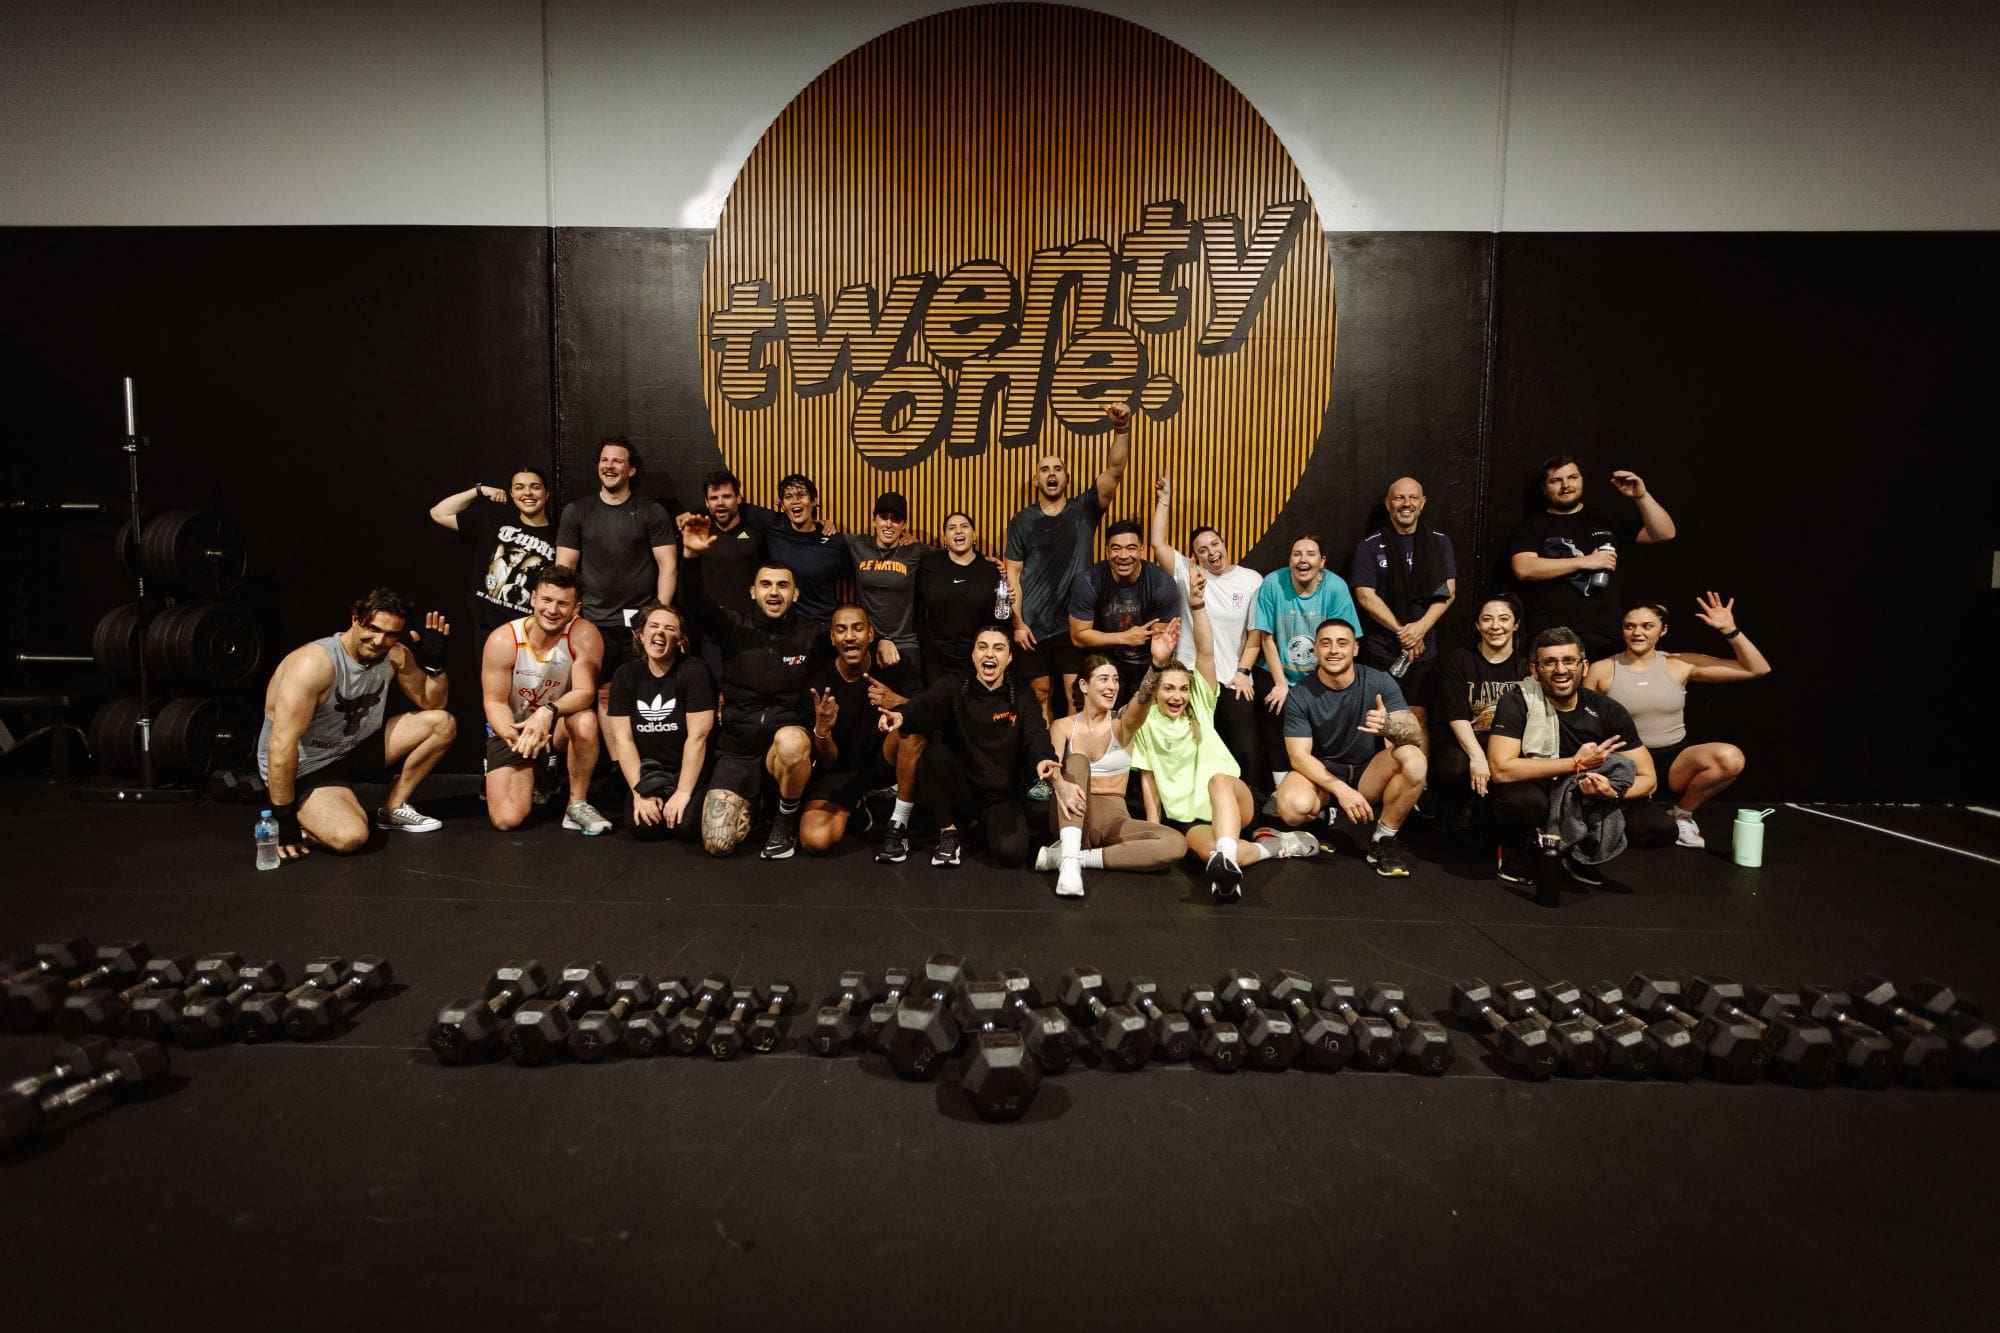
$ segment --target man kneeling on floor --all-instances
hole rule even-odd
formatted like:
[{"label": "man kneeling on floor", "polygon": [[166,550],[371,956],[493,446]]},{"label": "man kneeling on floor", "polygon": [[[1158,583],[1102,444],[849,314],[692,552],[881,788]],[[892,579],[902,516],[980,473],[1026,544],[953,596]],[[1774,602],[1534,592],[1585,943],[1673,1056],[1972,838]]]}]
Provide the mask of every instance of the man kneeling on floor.
[{"label": "man kneeling on floor", "polygon": [[874,663],[876,634],[866,610],[850,602],[835,608],[829,634],[835,658],[808,683],[813,710],[812,739],[814,769],[803,796],[799,843],[809,855],[830,852],[846,832],[856,811],[863,815],[862,833],[887,812],[888,792],[895,792],[895,804],[878,861],[901,862],[908,854],[907,834],[916,763],[925,743],[921,736],[879,731],[880,710],[900,708],[916,689],[914,652],[887,667]]},{"label": "man kneeling on floor", "polygon": [[[378,827],[413,832],[436,831],[441,821],[422,815],[409,803],[418,785],[447,750],[456,734],[444,671],[449,625],[435,610],[426,615],[423,629],[404,630],[410,614],[406,600],[393,589],[377,589],[354,603],[348,629],[296,648],[281,661],[268,687],[257,758],[278,824],[281,857],[291,859],[307,855],[309,841],[341,854],[361,849],[368,837],[368,819],[352,790],[354,782],[389,781],[389,790],[374,819]],[[389,677],[419,709],[384,721]]]},{"label": "man kneeling on floor", "polygon": [[1325,817],[1330,826],[1343,815],[1358,827],[1372,824],[1365,857],[1380,876],[1403,877],[1410,873],[1396,836],[1420,797],[1427,779],[1426,755],[1420,745],[1421,729],[1405,702],[1396,679],[1384,671],[1357,663],[1355,626],[1340,618],[1320,622],[1314,634],[1315,672],[1293,686],[1284,704],[1283,733],[1291,768],[1274,795],[1278,813],[1285,823],[1295,828]]},{"label": "man kneeling on floor", "polygon": [[[1674,828],[1662,805],[1644,799],[1654,793],[1656,778],[1653,757],[1638,741],[1635,723],[1624,707],[1607,696],[1581,686],[1587,664],[1578,634],[1559,626],[1537,635],[1531,652],[1532,680],[1508,687],[1498,701],[1487,745],[1495,816],[1501,830],[1499,877],[1512,883],[1534,883],[1534,861],[1529,853],[1550,818],[1551,802],[1563,780],[1574,779],[1575,819],[1586,830],[1587,846],[1567,848],[1561,862],[1570,879],[1591,888],[1605,883],[1596,867],[1611,859],[1623,845],[1664,846],[1674,841]],[[1604,822],[1613,811],[1622,816],[1615,827]]]},{"label": "man kneeling on floor", "polygon": [[533,810],[536,771],[546,756],[567,751],[569,799],[561,827],[595,837],[608,831],[612,823],[589,803],[588,792],[599,754],[599,728],[594,706],[604,647],[599,629],[578,615],[579,580],[575,569],[550,564],[539,571],[531,593],[531,614],[499,626],[488,636],[482,650],[482,697],[487,733],[485,797],[492,826],[503,831],[519,827]]}]

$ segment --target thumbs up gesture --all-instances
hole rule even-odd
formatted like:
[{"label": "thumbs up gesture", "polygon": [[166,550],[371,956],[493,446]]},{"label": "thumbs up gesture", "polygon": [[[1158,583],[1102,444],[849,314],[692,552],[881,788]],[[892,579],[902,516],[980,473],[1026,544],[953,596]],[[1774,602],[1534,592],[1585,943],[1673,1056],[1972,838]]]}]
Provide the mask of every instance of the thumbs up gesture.
[{"label": "thumbs up gesture", "polygon": [[1382,695],[1378,693],[1375,697],[1374,707],[1367,712],[1362,725],[1356,729],[1364,733],[1379,736],[1384,734],[1387,726],[1389,714]]}]

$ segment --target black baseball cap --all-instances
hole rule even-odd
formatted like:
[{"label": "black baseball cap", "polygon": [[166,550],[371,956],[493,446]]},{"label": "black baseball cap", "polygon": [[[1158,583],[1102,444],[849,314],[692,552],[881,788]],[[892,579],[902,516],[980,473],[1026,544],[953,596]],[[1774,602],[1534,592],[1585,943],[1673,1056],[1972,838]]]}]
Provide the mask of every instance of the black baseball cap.
[{"label": "black baseball cap", "polygon": [[907,521],[908,512],[906,499],[900,492],[886,491],[877,496],[873,510],[874,516],[888,518],[898,521]]}]

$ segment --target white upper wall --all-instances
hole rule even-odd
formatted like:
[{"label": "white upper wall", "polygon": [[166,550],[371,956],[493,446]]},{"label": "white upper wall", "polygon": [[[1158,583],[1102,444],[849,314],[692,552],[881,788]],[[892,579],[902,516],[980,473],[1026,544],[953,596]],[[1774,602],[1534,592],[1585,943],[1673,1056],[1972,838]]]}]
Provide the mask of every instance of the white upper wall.
[{"label": "white upper wall", "polygon": [[[945,1],[554,0],[240,1],[12,0],[0,6],[0,225],[242,225],[341,224],[711,226],[738,167],[779,109],[820,71],[882,30],[952,5]],[[1338,230],[1887,230],[2000,228],[2000,4],[1984,0],[1895,5],[1855,1],[1609,5],[1581,0],[1278,0],[1222,6],[1209,0],[1102,0],[1099,7],[1143,23],[1205,58],[1263,113],[1302,169],[1326,226]]]}]

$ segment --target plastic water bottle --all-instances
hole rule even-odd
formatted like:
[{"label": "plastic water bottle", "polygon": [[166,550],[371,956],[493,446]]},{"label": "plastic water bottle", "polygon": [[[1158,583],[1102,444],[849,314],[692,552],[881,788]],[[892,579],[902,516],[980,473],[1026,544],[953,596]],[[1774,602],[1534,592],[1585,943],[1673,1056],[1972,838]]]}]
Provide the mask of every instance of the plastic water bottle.
[{"label": "plastic water bottle", "polygon": [[1403,678],[1412,662],[1411,653],[1407,650],[1403,650],[1391,664],[1388,669],[1390,675],[1398,679]]},{"label": "plastic water bottle", "polygon": [[[1591,571],[1586,581],[1585,595],[1590,596],[1602,592],[1608,588],[1612,578],[1612,571],[1599,569]],[[1615,538],[1613,533],[1601,531],[1591,533],[1591,540],[1597,542],[1596,551],[1616,551]]]},{"label": "plastic water bottle", "polygon": [[997,580],[993,614],[994,620],[1005,620],[1009,618],[1010,610],[1010,588],[1004,571]]},{"label": "plastic water bottle", "polygon": [[259,870],[277,869],[281,862],[279,847],[279,829],[272,810],[263,809],[255,826],[256,850],[256,865]]}]

